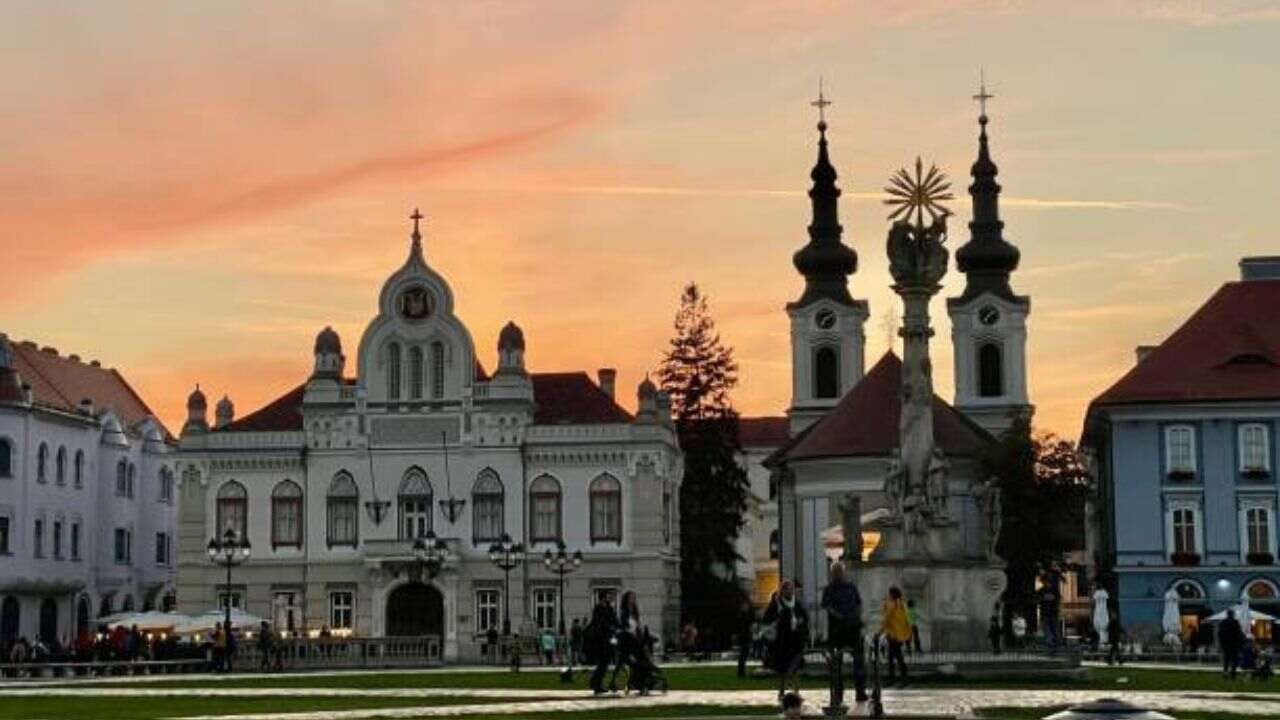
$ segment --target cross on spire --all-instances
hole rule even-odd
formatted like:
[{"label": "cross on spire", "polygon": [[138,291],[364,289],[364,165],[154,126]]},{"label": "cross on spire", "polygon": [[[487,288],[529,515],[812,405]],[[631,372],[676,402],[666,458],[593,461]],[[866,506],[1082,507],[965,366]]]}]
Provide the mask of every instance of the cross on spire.
[{"label": "cross on spire", "polygon": [[984,69],[980,69],[980,88],[979,93],[972,96],[973,99],[979,103],[981,116],[984,118],[986,117],[986,106],[987,100],[995,98],[993,94],[988,93],[985,84],[985,73]]},{"label": "cross on spire", "polygon": [[424,216],[420,213],[419,209],[415,207],[413,214],[409,218],[413,220],[413,230],[412,237],[416,240],[421,238],[419,227],[419,222]]},{"label": "cross on spire", "polygon": [[819,130],[825,130],[826,126],[825,119],[825,108],[833,103],[826,99],[824,94],[823,79],[820,75],[819,82],[819,93],[818,98],[809,104],[818,109],[820,118],[819,125]]}]

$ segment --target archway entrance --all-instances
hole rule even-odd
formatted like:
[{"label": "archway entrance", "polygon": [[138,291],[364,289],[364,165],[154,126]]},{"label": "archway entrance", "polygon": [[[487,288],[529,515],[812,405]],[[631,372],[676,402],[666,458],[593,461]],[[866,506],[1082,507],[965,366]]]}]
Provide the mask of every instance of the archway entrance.
[{"label": "archway entrance", "polygon": [[41,602],[40,609],[40,615],[39,636],[41,640],[47,644],[52,644],[57,640],[58,630],[58,611],[57,600],[50,598],[46,598]]},{"label": "archway entrance", "polygon": [[11,640],[17,637],[20,623],[20,607],[17,598],[8,595],[0,605],[0,640]]},{"label": "archway entrance", "polygon": [[420,582],[411,582],[394,589],[388,597],[386,611],[386,636],[413,636],[432,635],[443,636],[444,624],[443,598],[440,592],[433,587]]}]

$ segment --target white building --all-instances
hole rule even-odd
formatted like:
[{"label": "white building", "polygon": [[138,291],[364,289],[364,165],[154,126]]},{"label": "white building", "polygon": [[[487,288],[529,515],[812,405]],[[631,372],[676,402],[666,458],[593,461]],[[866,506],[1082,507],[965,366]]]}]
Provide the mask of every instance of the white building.
[{"label": "white building", "polygon": [[162,607],[173,591],[174,478],[167,432],[118,371],[27,342],[11,343],[0,333],[0,641],[20,636],[67,643],[81,630],[92,629],[93,618],[119,611]]},{"label": "white building", "polygon": [[[497,339],[497,369],[490,377],[483,369],[470,333],[454,312],[454,296],[445,279],[425,263],[416,219],[409,258],[384,282],[376,312],[358,344],[354,377],[344,376],[345,358],[338,335],[328,327],[316,337],[314,374],[293,390],[248,416],[236,420],[229,400],[220,403],[213,428],[207,425],[203,396],[193,396],[180,444],[181,487],[179,604],[183,611],[200,611],[219,605],[225,576],[206,559],[205,543],[228,528],[249,537],[253,558],[234,572],[229,601],[295,632],[331,631],[366,636],[440,636],[445,659],[475,658],[485,631],[501,625],[507,600],[503,573],[488,560],[489,546],[505,534],[528,545],[529,560],[510,574],[510,611],[513,630],[556,627],[562,600],[567,618],[586,618],[597,592],[634,588],[653,633],[673,639],[679,618],[678,490],[683,465],[666,398],[647,380],[640,385],[636,416],[615,403],[615,372],[600,369],[597,384],[585,372],[531,373],[525,369],[523,332],[510,322]],[[412,551],[413,541],[431,532],[446,543],[452,558],[438,577],[422,574]],[[584,555],[582,569],[567,577],[564,599],[541,556],[561,542]]]}]

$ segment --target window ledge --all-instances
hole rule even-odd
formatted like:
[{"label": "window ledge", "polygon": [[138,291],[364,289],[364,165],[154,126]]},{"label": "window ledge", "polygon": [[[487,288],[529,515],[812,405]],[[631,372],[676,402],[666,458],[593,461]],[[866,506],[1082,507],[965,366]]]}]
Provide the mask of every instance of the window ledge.
[{"label": "window ledge", "polygon": [[1172,565],[1180,567],[1186,567],[1197,566],[1201,564],[1201,555],[1194,553],[1174,553],[1169,556],[1169,560]]},{"label": "window ledge", "polygon": [[1166,473],[1166,476],[1169,481],[1179,483],[1189,483],[1197,479],[1197,473],[1193,470],[1172,470]]}]

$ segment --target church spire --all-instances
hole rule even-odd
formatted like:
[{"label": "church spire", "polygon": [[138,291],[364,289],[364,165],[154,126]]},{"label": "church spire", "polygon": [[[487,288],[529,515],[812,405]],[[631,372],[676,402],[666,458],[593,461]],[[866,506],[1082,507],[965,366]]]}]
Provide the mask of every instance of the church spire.
[{"label": "church spire", "polygon": [[419,223],[424,217],[416,206],[410,218],[413,222],[413,229],[411,235],[411,244],[410,255],[411,259],[416,258],[421,264],[423,261],[422,236],[420,230]]},{"label": "church spire", "polygon": [[793,264],[806,280],[805,292],[795,305],[802,306],[823,298],[850,305],[855,304],[847,288],[847,276],[856,271],[857,263],[856,253],[841,241],[843,229],[839,222],[838,201],[841,192],[836,184],[837,174],[829,159],[826,131],[825,110],[831,103],[825,96],[820,82],[819,97],[810,104],[819,110],[819,136],[817,160],[810,174],[813,184],[809,192],[812,208],[812,220],[808,228],[809,242],[793,255]]},{"label": "church spire", "polygon": [[1003,223],[999,218],[998,200],[1001,188],[996,179],[998,168],[991,158],[987,132],[988,118],[985,104],[995,96],[988,93],[983,79],[978,93],[972,97],[980,104],[979,123],[980,127],[978,155],[971,169],[973,182],[969,189],[972,199],[973,217],[970,223],[971,239],[956,252],[957,263],[960,271],[967,275],[967,283],[961,301],[988,291],[1009,299],[1015,298],[1009,283],[1009,275],[1019,265],[1020,251],[1003,238]]}]

